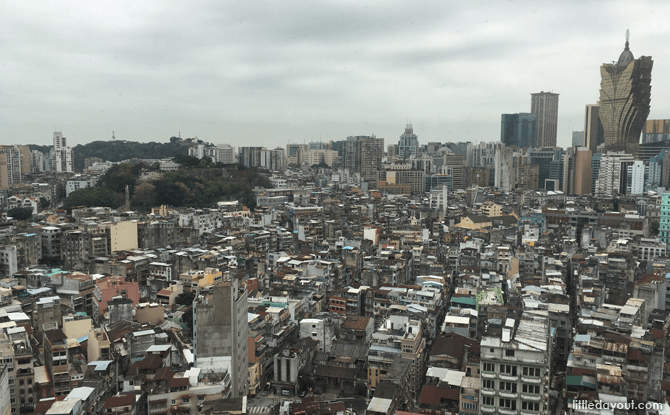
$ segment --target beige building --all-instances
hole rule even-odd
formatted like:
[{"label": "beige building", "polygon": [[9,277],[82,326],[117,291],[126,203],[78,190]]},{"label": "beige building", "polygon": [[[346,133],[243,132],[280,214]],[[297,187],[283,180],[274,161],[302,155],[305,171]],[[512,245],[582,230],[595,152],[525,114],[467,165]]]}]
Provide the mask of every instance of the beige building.
[{"label": "beige building", "polygon": [[112,360],[111,347],[111,343],[105,329],[101,328],[92,328],[88,333],[88,361],[91,362],[99,360]]},{"label": "beige building", "polygon": [[337,151],[330,150],[324,149],[313,149],[306,152],[306,161],[309,166],[316,165],[323,163],[331,167],[334,167],[338,155]]},{"label": "beige building", "polygon": [[162,324],[165,320],[165,310],[163,306],[158,304],[141,303],[137,305],[135,318],[139,323],[143,324],[147,323],[153,325],[157,325]]},{"label": "beige building", "polygon": [[137,223],[132,221],[124,221],[111,224],[110,229],[111,252],[114,252],[137,249],[138,247],[138,240]]},{"label": "beige building", "polygon": [[488,217],[502,216],[502,206],[492,202],[486,202],[482,205],[481,210],[482,214]]},{"label": "beige building", "polygon": [[68,338],[69,339],[76,339],[80,338],[89,334],[93,327],[92,323],[90,318],[75,320],[71,317],[63,317],[63,331]]}]

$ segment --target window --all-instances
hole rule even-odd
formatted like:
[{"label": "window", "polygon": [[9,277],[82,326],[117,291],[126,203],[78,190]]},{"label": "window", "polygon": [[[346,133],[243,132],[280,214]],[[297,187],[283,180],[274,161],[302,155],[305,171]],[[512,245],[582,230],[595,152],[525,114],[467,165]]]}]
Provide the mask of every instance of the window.
[{"label": "window", "polygon": [[501,391],[505,391],[513,393],[517,393],[517,385],[516,383],[508,382],[500,382],[500,389]]},{"label": "window", "polygon": [[176,405],[176,400],[172,399],[174,400],[171,401],[172,405]]},{"label": "window", "polygon": [[484,397],[483,400],[483,404],[486,405],[493,406],[495,405],[493,397]]},{"label": "window", "polygon": [[535,402],[530,402],[522,401],[522,408],[523,410],[538,411],[540,410],[539,403]]},{"label": "window", "polygon": [[522,388],[523,393],[535,394],[539,394],[540,392],[540,386],[538,385],[534,385],[524,384],[523,383]]},{"label": "window", "polygon": [[491,363],[484,363],[483,366],[483,370],[489,372],[495,372],[495,364]]},{"label": "window", "polygon": [[482,387],[486,389],[494,389],[495,387],[495,381],[489,380],[483,380],[482,383]]},{"label": "window", "polygon": [[494,353],[494,348],[490,348],[490,353]]},{"label": "window", "polygon": [[204,401],[204,396],[199,396],[198,399],[200,401]]},{"label": "window", "polygon": [[500,365],[500,373],[507,375],[517,376],[517,366],[511,365]]},{"label": "window", "polygon": [[515,400],[500,398],[499,401],[499,407],[507,409],[516,410],[516,405],[517,401]]},{"label": "window", "polygon": [[475,410],[477,409],[477,405],[475,403],[463,402],[462,404],[462,408],[468,410]]},{"label": "window", "polygon": [[515,351],[513,350],[506,350],[505,353],[506,356],[509,357],[514,357],[515,355]]},{"label": "window", "polygon": [[185,398],[184,400],[183,398],[183,403],[190,403],[190,398]]},{"label": "window", "polygon": [[540,377],[541,375],[541,368],[525,367],[523,369],[523,376]]}]

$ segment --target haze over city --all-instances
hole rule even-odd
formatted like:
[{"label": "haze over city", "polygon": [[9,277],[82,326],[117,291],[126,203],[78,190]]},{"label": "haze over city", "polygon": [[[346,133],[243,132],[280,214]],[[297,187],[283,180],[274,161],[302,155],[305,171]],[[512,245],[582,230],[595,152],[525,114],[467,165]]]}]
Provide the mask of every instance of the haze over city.
[{"label": "haze over city", "polygon": [[530,112],[530,93],[548,90],[559,94],[558,146],[570,146],[571,132],[584,130],[584,106],[598,101],[601,64],[616,60],[623,49],[626,29],[631,29],[630,48],[636,58],[644,55],[654,57],[650,119],[670,117],[667,45],[670,25],[664,18],[670,11],[668,2],[476,2],[465,4],[392,2],[296,2],[252,4],[165,1],[158,9],[153,2],[121,2],[49,4],[10,1],[4,4],[3,50],[0,68],[0,120],[6,144],[50,144],[54,128],[68,137],[71,145],[110,139],[114,129],[117,140],[166,141],[171,136],[194,137],[211,142],[275,147],[291,142],[341,140],[350,135],[376,135],[394,143],[410,118],[420,141],[500,141],[500,114]]}]

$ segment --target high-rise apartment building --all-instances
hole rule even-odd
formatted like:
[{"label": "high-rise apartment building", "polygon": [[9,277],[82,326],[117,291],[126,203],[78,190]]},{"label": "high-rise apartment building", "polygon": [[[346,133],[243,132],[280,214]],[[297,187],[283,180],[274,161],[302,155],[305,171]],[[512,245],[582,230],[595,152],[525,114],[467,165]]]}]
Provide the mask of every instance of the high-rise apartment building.
[{"label": "high-rise apartment building", "polygon": [[628,166],[627,179],[627,194],[638,196],[644,194],[644,186],[649,169],[642,161],[636,159],[632,164]]},{"label": "high-rise apartment building", "polygon": [[502,114],[501,119],[501,137],[500,141],[507,147],[515,146],[518,147],[527,148],[533,146],[536,135],[536,115],[529,113],[519,113],[517,114]]},{"label": "high-rise apartment building", "polygon": [[247,396],[248,368],[248,349],[247,292],[237,279],[229,279],[218,283],[207,293],[201,294],[194,303],[193,317],[194,335],[194,352],[195,366],[204,372],[221,373],[229,373],[231,377],[231,397]]},{"label": "high-rise apartment building", "polygon": [[597,154],[597,146],[604,143],[604,132],[602,123],[599,114],[599,105],[586,105],[585,112],[584,141],[583,145],[591,150],[592,154]]},{"label": "high-rise apartment building", "polygon": [[28,168],[27,174],[30,172],[30,157],[25,158],[25,150],[29,148],[26,146],[16,146],[0,145],[0,189],[6,190],[13,184],[21,182],[21,175],[25,169],[26,163]]},{"label": "high-rise apartment building", "polygon": [[343,142],[342,156],[343,160],[343,168],[348,170],[351,174],[356,173],[360,174],[361,181],[366,182],[370,185],[376,185],[377,179],[377,174],[381,167],[381,162],[383,154],[384,139],[373,136],[353,136],[347,137],[347,140]]},{"label": "high-rise apartment building", "polygon": [[634,160],[632,155],[621,152],[609,152],[601,156],[598,177],[595,189],[595,196],[603,198],[612,198],[619,194],[625,194],[627,189],[628,177],[628,166],[633,164]]},{"label": "high-rise apartment building", "polygon": [[253,155],[254,151],[259,151],[265,149],[264,147],[248,147],[238,147],[238,163],[243,165],[247,167],[253,167]]},{"label": "high-rise apartment building", "polygon": [[662,120],[647,120],[645,123],[642,136],[641,144],[657,142],[666,141],[670,140],[670,119],[664,119]]},{"label": "high-rise apartment building", "polygon": [[52,161],[52,172],[74,172],[74,155],[71,147],[67,146],[67,141],[66,137],[63,137],[62,132],[54,132],[53,140]]},{"label": "high-rise apartment building", "polygon": [[516,170],[514,167],[515,148],[511,147],[505,147],[498,149],[495,154],[495,176],[494,185],[505,192],[511,192],[515,187],[517,178],[516,175]]},{"label": "high-rise apartment building", "polygon": [[585,132],[583,131],[573,131],[572,136],[572,145],[573,147],[578,146],[585,146],[584,142]]},{"label": "high-rise apartment building", "polygon": [[652,58],[645,56],[635,59],[629,48],[628,35],[627,32],[625,47],[617,62],[609,64],[603,64],[600,69],[601,74],[600,105],[599,115],[603,125],[604,132],[605,150],[610,151],[624,152],[637,157],[641,133],[650,110]]},{"label": "high-rise apartment building", "polygon": [[398,144],[398,150],[399,156],[403,159],[408,159],[413,156],[416,157],[418,153],[419,149],[419,144],[417,135],[413,133],[413,128],[412,124],[407,124],[403,134],[400,137]]},{"label": "high-rise apartment building", "polygon": [[555,147],[557,142],[557,131],[558,109],[559,94],[541,91],[543,92],[531,94],[531,113],[535,115],[536,123],[536,136],[534,146],[541,147]]},{"label": "high-rise apartment building", "polygon": [[665,243],[670,249],[670,192],[662,193],[662,200],[660,220],[659,233],[659,237],[661,241]]},{"label": "high-rise apartment building", "polygon": [[466,187],[465,178],[466,180],[465,172],[465,168],[464,157],[459,154],[445,154],[444,159],[443,166],[447,166],[452,169],[453,181],[453,189],[465,189]]}]

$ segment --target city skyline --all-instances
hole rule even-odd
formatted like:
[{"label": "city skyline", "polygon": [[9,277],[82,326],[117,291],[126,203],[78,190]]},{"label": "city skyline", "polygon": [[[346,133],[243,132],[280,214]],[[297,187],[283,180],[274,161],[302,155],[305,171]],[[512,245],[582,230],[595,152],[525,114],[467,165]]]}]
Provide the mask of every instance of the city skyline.
[{"label": "city skyline", "polygon": [[[626,29],[630,29],[634,56],[654,56],[654,73],[662,74],[668,67],[663,41],[670,32],[670,24],[648,16],[663,16],[670,6],[657,1],[633,6],[627,3],[602,8],[603,3],[548,5],[527,2],[511,10],[496,3],[455,8],[437,2],[420,8],[402,4],[293,3],[279,6],[270,3],[253,9],[240,5],[166,3],[159,11],[149,4],[115,5],[34,6],[18,3],[7,6],[8,24],[2,42],[7,46],[0,72],[6,82],[0,89],[0,123],[6,136],[2,144],[50,144],[54,130],[63,132],[72,146],[98,140],[110,140],[114,130],[117,140],[166,142],[170,136],[196,137],[208,142],[274,147],[291,142],[346,140],[346,136],[373,135],[394,143],[410,118],[421,144],[437,141],[499,141],[501,114],[530,112],[528,96],[541,90],[560,94],[557,146],[570,146],[572,132],[584,129],[584,106],[597,102],[600,83],[599,67],[620,54]],[[670,119],[670,81],[661,76],[654,78],[649,119]],[[597,16],[608,23],[583,25]],[[571,19],[567,28],[560,16]]]}]

